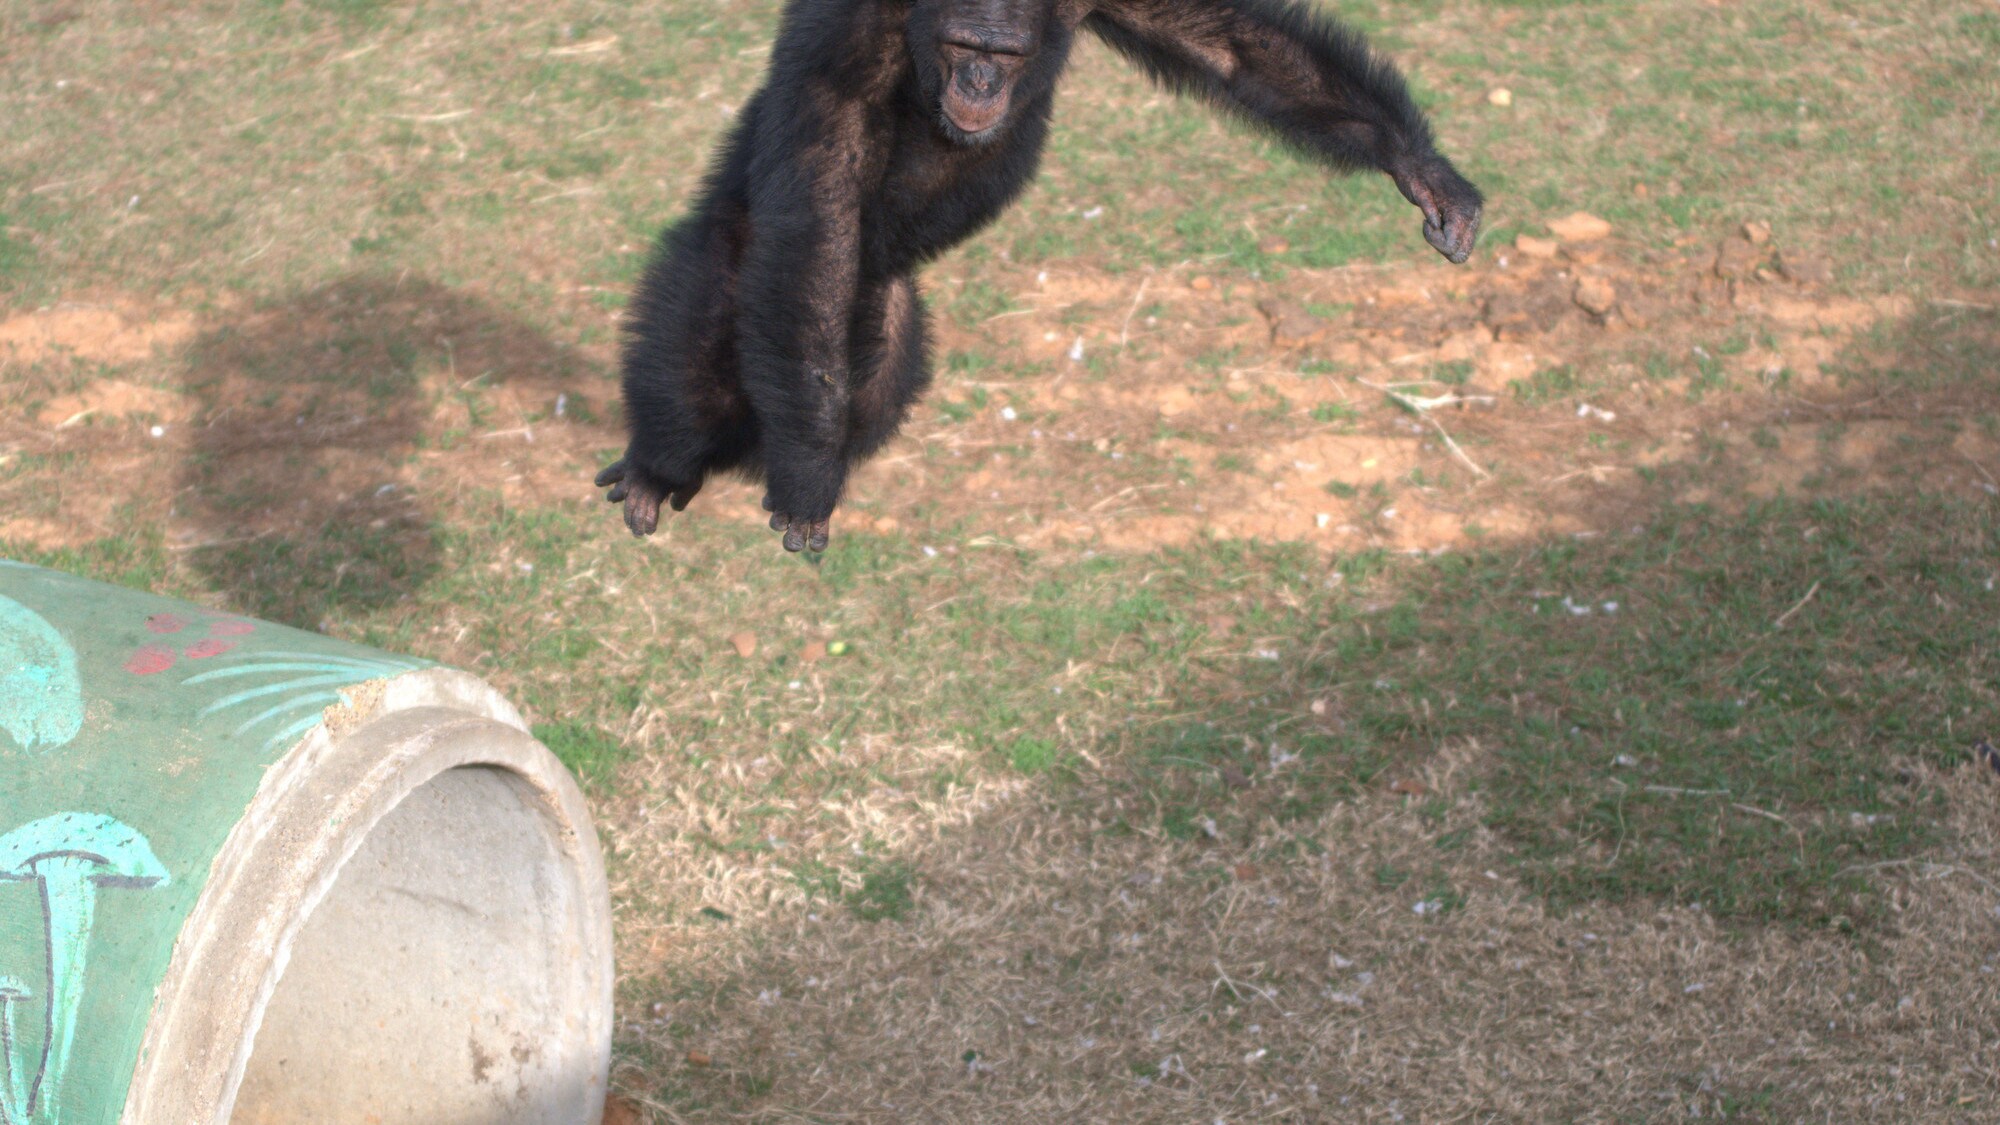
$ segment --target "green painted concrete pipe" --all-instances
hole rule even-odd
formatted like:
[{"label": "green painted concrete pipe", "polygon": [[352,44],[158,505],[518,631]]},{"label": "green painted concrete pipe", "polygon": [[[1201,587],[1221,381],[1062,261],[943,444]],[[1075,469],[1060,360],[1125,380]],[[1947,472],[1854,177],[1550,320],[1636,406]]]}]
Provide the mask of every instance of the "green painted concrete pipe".
[{"label": "green painted concrete pipe", "polygon": [[0,1125],[241,1125],[361,1122],[397,1125],[594,1125],[601,1111],[609,1052],[612,978],[607,894],[595,836],[576,785],[502,698],[474,676],[308,633],[0,560]]}]

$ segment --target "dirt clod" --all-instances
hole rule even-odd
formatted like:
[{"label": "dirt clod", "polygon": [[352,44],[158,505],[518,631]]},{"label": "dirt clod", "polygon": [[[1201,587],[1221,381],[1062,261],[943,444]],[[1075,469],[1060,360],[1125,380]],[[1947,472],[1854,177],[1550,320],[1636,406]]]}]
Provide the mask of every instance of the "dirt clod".
[{"label": "dirt clod", "polygon": [[757,640],[753,632],[741,631],[730,635],[727,640],[741,658],[749,658],[755,653],[757,646]]},{"label": "dirt clod", "polygon": [[1577,305],[1594,315],[1601,317],[1610,313],[1617,303],[1617,295],[1613,286],[1606,280],[1596,277],[1587,277],[1578,282],[1573,299]]},{"label": "dirt clod", "polygon": [[1770,242],[1772,235],[1772,229],[1769,223],[1756,220],[1744,222],[1741,230],[1742,236],[1753,245],[1762,246]]},{"label": "dirt clod", "polygon": [[1563,242],[1582,242],[1605,238],[1612,232],[1612,226],[1608,221],[1584,211],[1577,211],[1567,216],[1549,221],[1547,227]]},{"label": "dirt clod", "polygon": [[1788,247],[1780,249],[1777,256],[1778,269],[1786,279],[1796,284],[1807,285],[1823,284],[1831,280],[1831,268],[1827,260],[1809,252]]},{"label": "dirt clod", "polygon": [[600,1125],[641,1125],[643,1117],[635,1104],[615,1094],[607,1097]]},{"label": "dirt clod", "polygon": [[1733,280],[1750,276],[1762,256],[1749,239],[1741,237],[1731,237],[1722,241],[1717,248],[1713,269],[1717,277]]},{"label": "dirt clod", "polygon": [[1560,244],[1554,240],[1524,234],[1516,237],[1515,248],[1524,258],[1539,260],[1550,260],[1556,257]]},{"label": "dirt clod", "polygon": [[1259,308],[1271,322],[1273,344],[1282,348],[1296,348],[1319,342],[1326,338],[1329,326],[1326,322],[1312,315],[1301,305],[1296,302],[1280,298],[1273,298],[1260,302]]}]

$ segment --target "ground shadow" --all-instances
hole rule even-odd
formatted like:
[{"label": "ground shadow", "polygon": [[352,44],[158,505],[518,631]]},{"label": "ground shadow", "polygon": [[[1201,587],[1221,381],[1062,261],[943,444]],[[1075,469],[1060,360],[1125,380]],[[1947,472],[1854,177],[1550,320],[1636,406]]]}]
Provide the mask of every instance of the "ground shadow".
[{"label": "ground shadow", "polygon": [[477,390],[498,385],[547,384],[547,399],[591,362],[482,300],[421,278],[352,276],[244,314],[202,335],[188,350],[185,388],[194,408],[191,445],[175,502],[190,565],[243,612],[312,629],[329,616],[365,613],[404,599],[437,571],[440,549],[433,523],[437,500],[414,487],[418,461],[478,417]]},{"label": "ground shadow", "polygon": [[[1963,935],[1990,912],[1991,844],[1950,819],[1993,806],[1965,749],[1995,712],[1991,599],[2000,535],[1988,472],[1999,451],[1996,325],[1925,309],[1845,355],[1853,370],[1814,387],[1742,398],[1680,462],[1598,485],[1606,532],[1521,540],[1405,565],[1378,551],[1324,561],[1297,547],[1162,562],[1183,580],[1149,602],[1070,569],[1045,597],[956,606],[953,629],[1004,638],[1066,635],[1108,682],[1155,668],[1167,718],[1073,740],[1083,705],[991,680],[939,699],[946,713],[974,713],[988,694],[1032,740],[991,746],[960,804],[884,795],[853,820],[899,845],[870,853],[859,829],[820,865],[786,858],[792,835],[763,789],[733,815],[682,787],[621,824],[621,858],[651,886],[689,895],[682,915],[628,912],[620,1086],[659,1108],[655,1120],[814,1117],[866,1120],[1361,1120],[1418,1107],[1440,1118],[1651,1117],[1661,1104],[1800,1117],[1889,1098],[1940,1108],[1991,1097],[1992,1081],[1919,1044],[1987,1003]],[[820,727],[868,729],[886,708],[864,696],[814,712]],[[858,643],[863,651],[938,643],[923,614]],[[679,837],[654,834],[652,816],[683,801],[701,805],[701,822]],[[973,572],[998,588],[1049,579],[1019,559]],[[1789,1031],[1819,1061],[1809,1076],[1762,1045]],[[782,754],[782,727],[738,745],[751,770]],[[921,777],[925,751],[912,748],[876,776]],[[1060,777],[1071,745],[1089,752],[1071,787]],[[1884,1042],[1910,1045],[1890,1074]]]}]

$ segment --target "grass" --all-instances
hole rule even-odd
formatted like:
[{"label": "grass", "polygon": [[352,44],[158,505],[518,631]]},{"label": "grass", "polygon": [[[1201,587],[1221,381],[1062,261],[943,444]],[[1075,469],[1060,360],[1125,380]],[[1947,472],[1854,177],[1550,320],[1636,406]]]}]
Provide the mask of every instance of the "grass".
[{"label": "grass", "polygon": [[[1880,902],[1855,867],[1918,853],[1939,841],[1931,795],[1907,782],[1910,768],[1949,765],[1963,753],[1954,730],[1990,710],[2000,654],[1988,627],[2000,531],[1985,504],[1922,499],[1770,502],[1735,514],[1669,508],[1637,535],[1403,563],[1366,555],[1337,562],[1349,580],[1330,587],[1297,550],[1220,546],[1174,553],[1170,584],[1151,590],[1133,563],[1107,558],[1053,566],[981,556],[916,567],[906,544],[863,537],[820,569],[708,604],[661,609],[667,634],[711,638],[720,619],[769,637],[802,614],[819,618],[854,646],[849,658],[815,669],[812,693],[801,690],[799,661],[782,650],[745,661],[713,641],[668,647],[632,639],[614,603],[570,586],[576,575],[611,570],[628,589],[675,589],[755,562],[727,540],[665,562],[606,553],[565,516],[453,537],[432,580],[391,618],[411,622],[471,612],[481,672],[522,690],[540,709],[580,711],[535,731],[579,775],[602,785],[631,753],[618,736],[664,692],[717,705],[672,708],[691,743],[744,723],[770,733],[765,752],[782,764],[774,792],[833,795],[868,778],[838,759],[850,730],[916,745],[943,740],[996,750],[1007,767],[1094,801],[1112,784],[1158,812],[1136,828],[1189,838],[1206,819],[1226,832],[1268,816],[1305,820],[1458,742],[1483,748],[1485,824],[1511,840],[1522,879],[1555,902],[1688,902],[1740,922],[1855,926],[1879,917]],[[27,556],[116,581],[158,584],[160,574],[123,553]],[[1217,786],[1223,769],[1255,777],[1275,754],[1298,756],[1283,785],[1248,801]],[[539,560],[533,573],[462,566],[505,540]],[[287,587],[279,618],[323,610],[325,594]],[[592,637],[621,635],[642,654],[636,667],[614,660]],[[519,629],[518,603],[561,625]],[[950,605],[913,620],[915,606],[949,590]],[[379,640],[400,630],[384,620],[361,631]],[[1235,611],[1225,636],[1204,618]],[[1081,779],[1077,753],[1100,765]],[[820,719],[794,725],[808,702]]]},{"label": "grass", "polygon": [[[1991,117],[2000,22],[1976,3],[1340,2],[1408,67],[1449,151],[1488,192],[1499,241],[1579,207],[1611,219],[1622,284],[1755,218],[1836,264],[1832,295],[1903,298],[1905,312],[1854,338],[1766,333],[1738,308],[1674,309],[1601,352],[1558,338],[1492,410],[1430,413],[1494,479],[1483,481],[1350,377],[1496,389],[1476,360],[1390,360],[1479,314],[1462,293],[1392,324],[1358,292],[1318,290],[1336,265],[1410,262],[1412,213],[1380,178],[1334,179],[1241,128],[1159,94],[1096,46],[1078,52],[1041,179],[995,227],[930,271],[941,387],[837,520],[836,548],[814,563],[778,554],[746,493],[723,486],[637,546],[582,486],[619,446],[614,339],[626,292],[760,71],[777,3],[424,7],[333,1],[55,15],[0,4],[12,144],[0,162],[0,298],[8,316],[47,306],[182,308],[202,324],[191,342],[116,359],[0,354],[0,553],[466,666],[521,703],[597,808],[620,916],[620,1085],[660,1121],[795,1116],[1017,1120],[1357,1119],[1373,1115],[1652,1120],[1670,1104],[1770,1121],[1952,1112],[2000,1090],[1962,1069],[1962,1029],[1991,1023],[1981,804],[1961,763],[2000,705],[1991,460],[2000,152]],[[104,416],[57,432],[35,418],[43,403],[109,378],[180,389],[164,439]],[[1383,352],[1272,354],[1255,296],[1276,291]],[[1389,514],[1464,521],[1454,551],[1417,558],[1397,548]],[[1146,395],[1166,384],[1202,390],[1170,422]],[[1218,541],[1236,506],[1269,523]],[[1585,394],[1619,425],[1570,419]],[[1065,540],[1072,522],[1130,534]]]}]

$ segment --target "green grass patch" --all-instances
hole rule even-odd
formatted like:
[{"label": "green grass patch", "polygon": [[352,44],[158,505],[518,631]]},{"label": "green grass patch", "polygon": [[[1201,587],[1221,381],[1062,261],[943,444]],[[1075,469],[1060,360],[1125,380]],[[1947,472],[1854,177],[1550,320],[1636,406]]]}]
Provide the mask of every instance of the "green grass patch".
[{"label": "green grass patch", "polygon": [[627,748],[618,740],[594,725],[575,719],[563,719],[534,725],[532,732],[579,780],[592,783],[605,781],[617,766],[630,755]]}]

